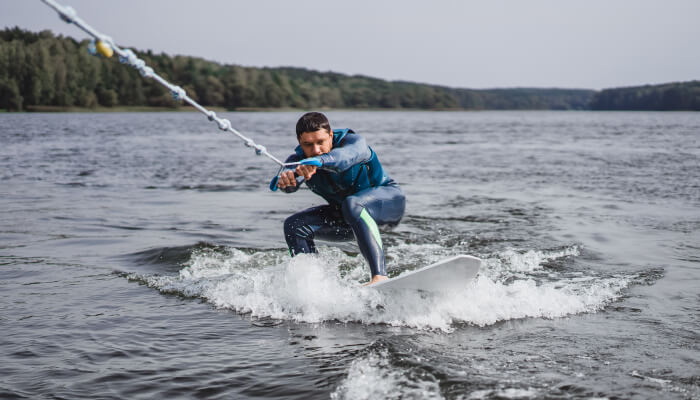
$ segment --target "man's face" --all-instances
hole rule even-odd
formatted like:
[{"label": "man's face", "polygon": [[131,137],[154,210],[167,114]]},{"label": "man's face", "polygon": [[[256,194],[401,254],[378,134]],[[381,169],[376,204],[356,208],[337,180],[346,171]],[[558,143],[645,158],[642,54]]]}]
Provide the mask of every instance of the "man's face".
[{"label": "man's face", "polygon": [[298,139],[300,145],[304,153],[307,158],[321,155],[327,153],[331,150],[333,134],[325,129],[320,129],[313,132],[304,132]]}]

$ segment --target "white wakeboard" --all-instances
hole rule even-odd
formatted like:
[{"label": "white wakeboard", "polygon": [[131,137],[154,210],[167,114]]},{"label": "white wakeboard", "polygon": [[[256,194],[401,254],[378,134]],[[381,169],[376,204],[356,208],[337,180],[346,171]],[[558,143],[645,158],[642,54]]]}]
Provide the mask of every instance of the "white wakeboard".
[{"label": "white wakeboard", "polygon": [[459,255],[430,265],[416,270],[404,273],[391,279],[379,282],[369,286],[381,290],[396,290],[409,289],[436,292],[463,290],[466,286],[478,273],[481,263],[481,259],[471,256],[463,255]]}]

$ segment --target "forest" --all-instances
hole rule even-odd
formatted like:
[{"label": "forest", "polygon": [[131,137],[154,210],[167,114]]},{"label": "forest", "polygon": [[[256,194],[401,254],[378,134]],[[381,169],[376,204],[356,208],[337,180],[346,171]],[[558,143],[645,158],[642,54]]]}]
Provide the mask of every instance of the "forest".
[{"label": "forest", "polygon": [[591,101],[590,110],[632,110],[655,111],[700,111],[700,81],[695,81],[663,84],[659,85],[648,85],[633,87],[606,89],[596,93]]},{"label": "forest", "polygon": [[[231,110],[292,108],[297,109],[417,109],[440,110],[561,110],[610,109],[634,109],[651,106],[643,109],[700,109],[699,83],[679,84],[655,93],[655,87],[611,89],[600,92],[582,89],[548,89],[524,88],[475,90],[379,79],[365,76],[316,71],[295,67],[262,68],[227,65],[194,57],[132,50],[164,78],[184,88],[190,97],[203,105]],[[111,59],[89,55],[88,40],[79,41],[47,31],[33,32],[17,28],[6,28],[0,32],[0,109],[12,111],[28,111],[52,109],[130,107],[162,107],[175,109],[181,106],[167,90],[152,80],[143,78],[136,70]]]}]

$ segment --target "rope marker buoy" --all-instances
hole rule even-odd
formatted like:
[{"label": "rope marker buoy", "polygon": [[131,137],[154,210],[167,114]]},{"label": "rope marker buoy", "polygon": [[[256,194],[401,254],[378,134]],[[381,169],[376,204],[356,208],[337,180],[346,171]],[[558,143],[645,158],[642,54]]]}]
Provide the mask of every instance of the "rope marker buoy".
[{"label": "rope marker buoy", "polygon": [[98,40],[95,45],[97,52],[106,58],[111,58],[113,54],[114,53],[112,48],[106,43],[100,40]]}]

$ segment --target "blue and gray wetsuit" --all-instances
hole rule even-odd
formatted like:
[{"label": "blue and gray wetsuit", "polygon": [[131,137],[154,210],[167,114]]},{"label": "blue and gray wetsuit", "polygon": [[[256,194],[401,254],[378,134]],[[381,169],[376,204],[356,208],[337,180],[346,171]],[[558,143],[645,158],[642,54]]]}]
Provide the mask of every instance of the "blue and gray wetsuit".
[{"label": "blue and gray wetsuit", "polygon": [[[398,184],[386,175],[375,153],[361,136],[349,129],[333,130],[333,144],[330,152],[317,157],[323,164],[306,183],[309,188],[327,201],[328,205],[316,206],[297,213],[286,219],[284,225],[285,238],[292,256],[301,253],[316,253],[314,238],[331,241],[344,241],[352,239],[354,233],[361,252],[368,262],[373,275],[386,275],[384,251],[378,225],[397,225],[405,212],[405,198]],[[295,162],[306,158],[300,146],[285,162]],[[305,178],[299,176],[296,185],[283,190],[288,193],[296,191]]]}]

